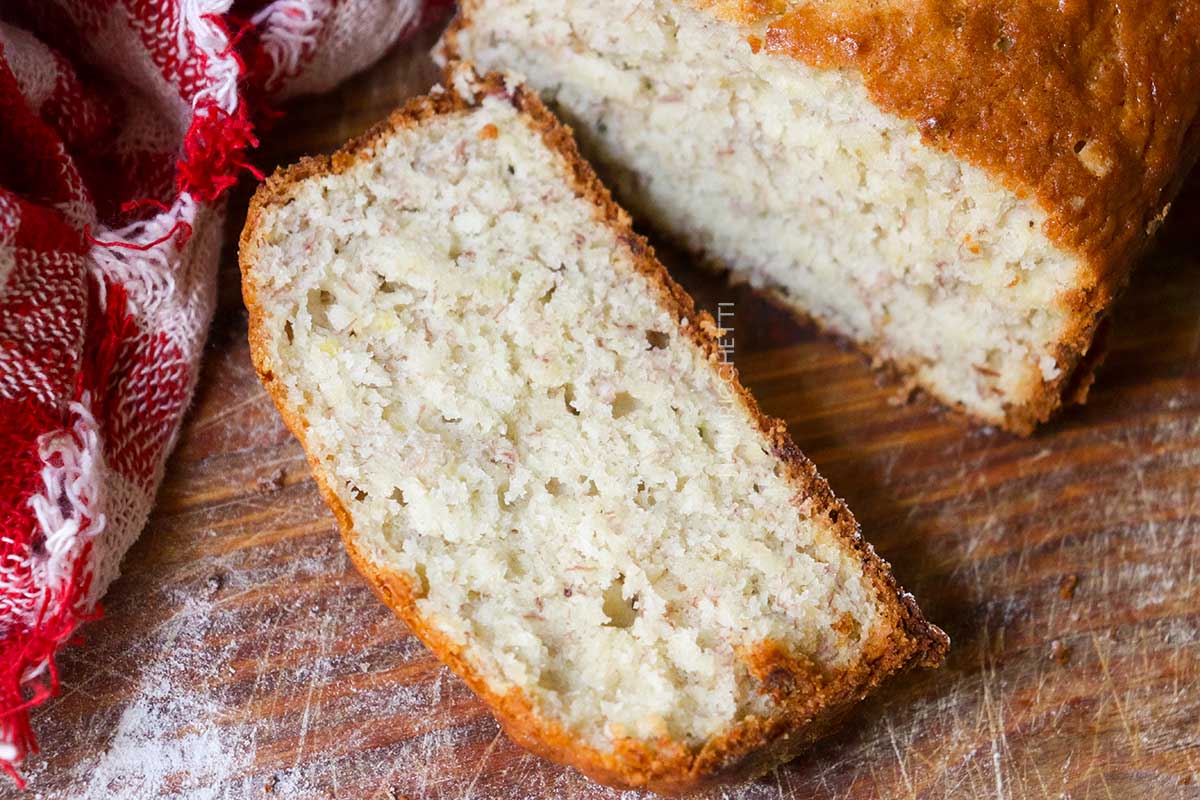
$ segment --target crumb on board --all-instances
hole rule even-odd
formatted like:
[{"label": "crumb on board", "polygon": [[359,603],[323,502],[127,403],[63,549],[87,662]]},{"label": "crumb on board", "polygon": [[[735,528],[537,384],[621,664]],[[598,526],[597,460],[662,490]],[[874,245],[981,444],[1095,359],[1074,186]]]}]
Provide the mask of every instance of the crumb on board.
[{"label": "crumb on board", "polygon": [[[886,401],[889,406],[897,408],[912,404],[920,395],[920,387],[910,381],[905,381],[900,386],[891,388]],[[888,388],[886,382],[880,384],[878,380],[887,381],[886,373],[881,370],[877,372],[877,384],[882,388]]]},{"label": "crumb on board", "polygon": [[283,487],[285,482],[285,471],[283,467],[278,467],[274,471],[267,475],[259,478],[255,487],[256,492],[263,494],[270,494],[277,491]]}]

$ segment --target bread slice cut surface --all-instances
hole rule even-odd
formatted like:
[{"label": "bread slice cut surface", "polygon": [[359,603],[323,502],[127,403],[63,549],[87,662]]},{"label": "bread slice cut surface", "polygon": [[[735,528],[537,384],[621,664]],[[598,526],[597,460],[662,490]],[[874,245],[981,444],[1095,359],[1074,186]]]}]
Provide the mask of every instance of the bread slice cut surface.
[{"label": "bread slice cut surface", "polygon": [[762,416],[716,348],[712,319],[696,312],[576,153],[570,137],[530,92],[495,74],[482,79],[460,65],[445,90],[417,100],[331,159],[308,160],[270,179],[255,197],[242,239],[241,256],[254,362],[292,430],[299,436],[356,564],[389,605],[487,701],[517,741],[612,784],[675,791],[768,768],[815,737],[886,676],[916,662],[936,663],[945,649],[945,635],[928,623],[857,532],[853,518],[775,422]]},{"label": "bread slice cut surface", "polygon": [[609,0],[605,3],[465,0],[442,45],[447,54],[517,71],[576,129],[582,148],[638,220],[775,296],[789,308],[848,338],[938,399],[985,422],[1026,434],[1068,400],[1087,394],[1094,332],[1200,148],[1200,70],[1200,3],[1184,2],[1053,4],[1031,0],[948,3],[936,1],[857,3],[840,0]]}]

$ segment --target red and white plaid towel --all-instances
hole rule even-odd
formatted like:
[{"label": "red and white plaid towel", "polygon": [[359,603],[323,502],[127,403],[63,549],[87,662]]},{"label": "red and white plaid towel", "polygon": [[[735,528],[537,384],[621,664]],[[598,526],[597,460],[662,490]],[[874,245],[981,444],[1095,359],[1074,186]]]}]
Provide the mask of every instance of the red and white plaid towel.
[{"label": "red and white plaid towel", "polygon": [[283,0],[250,2],[227,0],[4,0],[0,5],[0,765],[16,778],[14,767],[35,744],[27,711],[56,691],[55,655],[81,622],[98,614],[97,601],[117,574],[120,560],[142,528],[195,383],[203,341],[213,311],[219,241],[224,211],[221,195],[247,166],[246,151],[255,144],[253,106],[294,94],[321,91],[374,61],[387,47],[449,4],[444,0]]}]

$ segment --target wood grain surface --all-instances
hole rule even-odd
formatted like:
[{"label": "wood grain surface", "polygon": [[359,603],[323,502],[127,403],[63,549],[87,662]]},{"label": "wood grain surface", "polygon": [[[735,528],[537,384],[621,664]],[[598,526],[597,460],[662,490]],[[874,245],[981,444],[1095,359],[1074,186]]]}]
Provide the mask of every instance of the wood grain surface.
[{"label": "wood grain surface", "polygon": [[[752,294],[667,257],[672,272],[714,315],[722,304],[740,372],[767,412],[785,418],[795,439],[852,507],[869,538],[954,644],[944,669],[908,675],[869,702],[839,734],[757,782],[712,794],[732,798],[1200,798],[1200,232],[1196,181],[1157,252],[1142,268],[1116,314],[1111,351],[1088,402],[1027,440],[976,428],[878,381],[859,354],[796,323]],[[29,761],[30,797],[527,798],[617,797],[574,772],[528,755],[506,739],[480,702],[377,601],[350,566],[301,455],[250,369],[234,247],[249,187],[233,200],[220,276],[220,302],[200,386],[148,527],[127,557],[99,620],[62,659],[63,693],[35,714],[43,752]],[[423,56],[400,52],[330,96],[296,102],[259,154],[264,167],[337,145],[431,82],[434,71]]]}]

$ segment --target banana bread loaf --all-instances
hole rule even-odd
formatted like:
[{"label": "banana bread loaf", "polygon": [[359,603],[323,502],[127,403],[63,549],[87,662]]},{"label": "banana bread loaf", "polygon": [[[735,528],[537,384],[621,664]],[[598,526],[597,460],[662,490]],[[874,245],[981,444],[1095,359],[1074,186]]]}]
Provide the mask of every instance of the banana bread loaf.
[{"label": "banana bread loaf", "polygon": [[844,0],[626,0],[542,3],[531,0],[466,0],[442,43],[447,54],[516,70],[575,128],[582,147],[636,217],[770,291],[789,307],[850,338],[944,402],[989,423],[1026,433],[1088,385],[1092,340],[1133,262],[1161,221],[1200,144],[1200,3],[1195,0],[1005,0],[848,3]]}]

